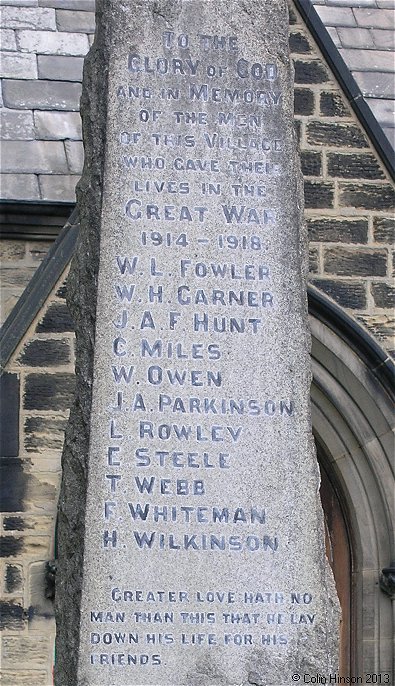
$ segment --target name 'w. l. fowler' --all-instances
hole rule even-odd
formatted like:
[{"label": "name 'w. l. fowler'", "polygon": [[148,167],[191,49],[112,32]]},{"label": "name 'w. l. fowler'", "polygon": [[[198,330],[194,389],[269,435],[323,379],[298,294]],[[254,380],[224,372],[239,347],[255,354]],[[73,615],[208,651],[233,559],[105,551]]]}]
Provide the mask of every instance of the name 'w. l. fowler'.
[{"label": "name 'w. l. fowler'", "polygon": [[77,194],[82,233],[69,280],[69,301],[77,329],[77,390],[66,438],[59,512],[60,567],[57,589],[56,686],[221,686],[257,684],[290,684],[293,673],[336,673],[339,612],[333,578],[325,557],[323,519],[319,498],[319,475],[311,432],[309,398],[310,372],[305,283],[306,266],[301,179],[293,125],[293,83],[288,48],[288,21],[286,0],[98,0],[96,40],[86,61],[82,104],[86,159]]}]

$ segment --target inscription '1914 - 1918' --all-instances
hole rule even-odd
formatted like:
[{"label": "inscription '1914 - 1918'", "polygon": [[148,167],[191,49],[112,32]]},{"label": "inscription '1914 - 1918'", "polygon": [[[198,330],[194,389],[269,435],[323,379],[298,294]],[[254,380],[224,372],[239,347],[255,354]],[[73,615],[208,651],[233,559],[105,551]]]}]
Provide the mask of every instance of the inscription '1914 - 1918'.
[{"label": "inscription '1914 - 1918'", "polygon": [[[83,655],[79,663],[81,683],[104,686],[185,683],[205,684],[277,681],[287,677],[297,645],[313,645],[321,632],[324,579],[301,569],[308,556],[306,532],[317,529],[317,471],[312,455],[308,409],[308,337],[305,331],[299,228],[301,207],[293,127],[285,4],[260,0],[256,26],[243,4],[182,0],[177,17],[166,23],[164,3],[140,3],[137,23],[132,0],[125,0],[111,31],[113,55],[108,78],[107,157],[105,161],[97,316],[96,354],[90,453],[90,468],[84,570],[98,570],[99,582],[84,587],[82,610]],[[213,656],[208,668],[201,656]],[[265,665],[265,676],[256,673]]]}]

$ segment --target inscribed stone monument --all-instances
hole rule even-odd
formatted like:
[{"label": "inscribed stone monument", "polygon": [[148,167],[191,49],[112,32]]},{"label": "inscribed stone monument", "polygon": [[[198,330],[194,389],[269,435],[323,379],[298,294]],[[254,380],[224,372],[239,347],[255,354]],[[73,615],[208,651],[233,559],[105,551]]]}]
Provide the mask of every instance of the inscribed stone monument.
[{"label": "inscribed stone monument", "polygon": [[311,432],[309,401],[310,371],[305,284],[306,268],[301,179],[293,123],[293,83],[288,48],[288,18],[285,0],[163,1],[99,2],[97,39],[87,60],[83,101],[86,161],[79,192],[81,240],[70,280],[78,344],[77,395],[66,442],[60,512],[61,569],[58,590],[58,635],[57,682],[59,686],[208,686],[290,684],[294,673],[328,674],[337,668],[338,607],[332,576],[325,560],[323,522],[318,493],[319,477]]}]

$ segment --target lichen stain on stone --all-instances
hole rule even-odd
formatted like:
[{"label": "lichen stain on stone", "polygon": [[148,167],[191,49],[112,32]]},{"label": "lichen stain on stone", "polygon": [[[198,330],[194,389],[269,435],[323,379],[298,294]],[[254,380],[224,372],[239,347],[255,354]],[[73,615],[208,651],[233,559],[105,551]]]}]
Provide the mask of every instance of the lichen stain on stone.
[{"label": "lichen stain on stone", "polygon": [[6,569],[5,578],[5,588],[6,592],[11,593],[15,592],[22,584],[23,579],[22,578],[22,573],[20,568],[14,565],[8,565]]},{"label": "lichen stain on stone", "polygon": [[10,535],[8,536],[0,536],[0,557],[16,557],[24,552],[24,540],[22,537],[16,538]]},{"label": "lichen stain on stone", "polygon": [[2,503],[2,512],[20,512],[24,510],[24,499],[26,492],[29,475],[25,472],[26,462],[18,458],[2,458],[0,465],[0,491]]},{"label": "lichen stain on stone", "polygon": [[26,528],[24,518],[16,516],[14,517],[4,517],[3,524],[3,529],[6,531],[22,531]]},{"label": "lichen stain on stone", "polygon": [[22,606],[13,602],[0,602],[0,629],[19,630],[24,628],[24,623],[26,620],[26,616],[24,610]]}]

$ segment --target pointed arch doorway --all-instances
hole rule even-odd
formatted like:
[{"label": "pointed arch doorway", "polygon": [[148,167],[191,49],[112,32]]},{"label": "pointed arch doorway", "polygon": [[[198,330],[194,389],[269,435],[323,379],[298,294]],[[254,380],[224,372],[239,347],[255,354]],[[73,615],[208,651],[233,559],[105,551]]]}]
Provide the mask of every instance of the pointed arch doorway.
[{"label": "pointed arch doorway", "polygon": [[393,683],[393,614],[390,595],[383,591],[382,574],[394,568],[395,556],[393,529],[394,485],[393,462],[394,449],[393,424],[393,363],[369,335],[340,308],[309,289],[313,381],[311,391],[313,428],[322,477],[321,496],[326,521],[328,558],[332,566],[343,614],[341,629],[341,675],[355,677],[370,673],[390,675],[388,683]]}]

